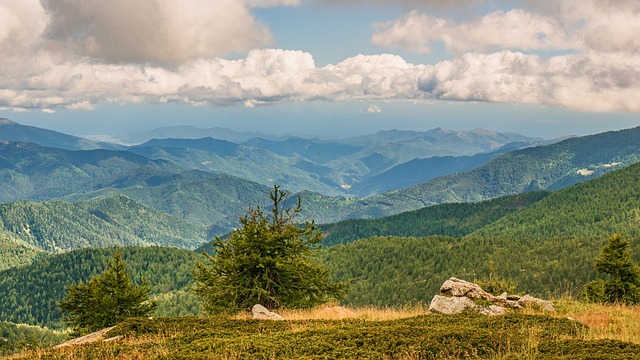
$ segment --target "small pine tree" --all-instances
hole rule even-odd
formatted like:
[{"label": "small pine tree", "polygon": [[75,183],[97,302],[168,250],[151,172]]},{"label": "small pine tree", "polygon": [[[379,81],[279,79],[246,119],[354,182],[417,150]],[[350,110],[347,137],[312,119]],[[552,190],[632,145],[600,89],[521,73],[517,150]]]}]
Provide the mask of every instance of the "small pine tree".
[{"label": "small pine tree", "polygon": [[85,283],[73,284],[68,287],[66,298],[57,303],[62,312],[68,314],[64,319],[77,335],[93,332],[116,324],[127,318],[150,315],[156,309],[156,303],[148,300],[149,286],[144,282],[140,285],[133,284],[126,269],[126,265],[120,252],[116,251],[113,257],[109,262],[105,271],[100,275],[95,276]]},{"label": "small pine tree", "polygon": [[198,262],[193,272],[195,280],[193,290],[200,299],[205,310],[210,313],[231,312],[248,309],[257,303],[271,309],[282,307],[297,308],[310,307],[344,295],[345,284],[329,282],[329,272],[321,265],[314,261],[314,254],[321,248],[318,244],[322,239],[322,235],[313,222],[294,223],[301,210],[300,198],[295,209],[285,208],[285,193],[275,184],[271,197],[273,204],[270,215],[265,214],[260,207],[251,208],[247,214],[240,218],[241,227],[233,231],[228,242],[217,238],[212,242],[216,255],[207,255],[207,263]]},{"label": "small pine tree", "polygon": [[584,295],[588,300],[598,302],[608,302],[612,303],[621,302],[633,304],[640,303],[640,270],[631,258],[629,251],[630,242],[618,234],[614,234],[607,239],[607,244],[602,248],[600,253],[595,262],[595,269],[597,273],[606,275],[607,279],[604,280],[600,279],[592,281],[586,284],[584,290]]}]

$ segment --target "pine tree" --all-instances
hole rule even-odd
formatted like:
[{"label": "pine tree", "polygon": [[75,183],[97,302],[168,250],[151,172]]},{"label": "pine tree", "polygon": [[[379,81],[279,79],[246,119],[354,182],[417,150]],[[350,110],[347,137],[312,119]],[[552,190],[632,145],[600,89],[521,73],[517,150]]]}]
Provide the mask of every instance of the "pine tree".
[{"label": "pine tree", "polygon": [[608,302],[640,303],[640,270],[631,258],[629,251],[630,243],[617,233],[608,238],[607,244],[602,248],[600,253],[595,262],[595,269],[599,274],[603,274],[607,276],[607,280],[595,280],[586,284],[584,292],[587,299],[594,301]]},{"label": "pine tree", "polygon": [[233,231],[229,240],[224,241],[216,237],[213,243],[216,255],[207,255],[207,263],[197,263],[194,271],[195,285],[193,289],[201,301],[205,310],[210,313],[231,312],[247,309],[258,303],[270,309],[283,307],[294,308],[310,307],[344,295],[345,284],[329,282],[329,271],[315,261],[314,256],[319,249],[322,236],[313,221],[298,225],[295,221],[301,210],[300,199],[294,209],[285,208],[286,194],[275,184],[271,197],[273,207],[268,215],[259,207],[251,208],[247,214],[240,218],[241,227]]},{"label": "pine tree", "polygon": [[83,334],[99,330],[116,324],[127,318],[141,316],[149,316],[155,309],[156,303],[148,300],[149,286],[144,282],[140,285],[133,284],[126,269],[126,265],[120,252],[116,251],[113,258],[109,262],[105,271],[100,275],[95,276],[83,284],[72,285],[68,287],[66,299],[58,302],[58,307],[64,312],[68,314],[64,319],[76,334]]}]

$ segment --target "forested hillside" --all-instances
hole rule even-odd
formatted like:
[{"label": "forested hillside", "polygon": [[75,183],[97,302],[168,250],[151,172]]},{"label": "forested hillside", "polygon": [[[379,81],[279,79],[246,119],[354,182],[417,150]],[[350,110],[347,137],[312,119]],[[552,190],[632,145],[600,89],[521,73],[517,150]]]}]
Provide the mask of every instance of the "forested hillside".
[{"label": "forested hillside", "polygon": [[[106,248],[102,249],[83,249],[45,258],[25,267],[7,269],[0,272],[0,294],[4,294],[0,303],[0,319],[11,322],[58,327],[62,326],[56,302],[64,297],[69,284],[85,281],[91,277],[104,271],[108,259],[113,256],[115,248]],[[125,247],[120,249],[134,282],[138,283],[144,278],[150,283],[152,296],[162,295],[159,307],[167,314],[177,315],[181,311],[193,314],[194,300],[178,292],[192,282],[191,271],[196,260],[201,256],[191,251],[160,247]],[[171,310],[162,302],[169,301],[174,306]],[[176,297],[183,301],[175,301]]]},{"label": "forested hillside", "polygon": [[161,245],[192,249],[196,248],[207,241],[205,228],[187,223],[180,219],[145,206],[123,196],[116,196],[72,204],[60,201],[40,202],[20,202],[0,204],[0,231],[6,232],[34,248],[56,253],[87,247],[101,247],[123,245]]},{"label": "forested hillside", "polygon": [[528,193],[508,196],[476,203],[460,203],[436,205],[387,217],[374,219],[357,219],[347,220],[332,224],[321,225],[320,229],[324,232],[325,237],[322,243],[327,246],[354,241],[363,238],[379,236],[422,237],[433,235],[442,235],[454,237],[464,236],[493,222],[506,215],[530,205],[548,196],[551,193],[544,191],[537,191]]},{"label": "forested hillside", "polygon": [[3,259],[0,263],[0,270],[12,267],[25,265],[30,263],[35,259],[46,254],[46,252],[33,246],[32,246],[21,240],[17,239],[11,234],[0,230],[0,259]]},{"label": "forested hillside", "polygon": [[0,202],[7,202],[25,200],[43,201],[61,197],[71,194],[84,192],[110,186],[119,179],[135,177],[149,172],[159,174],[173,173],[181,170],[175,164],[162,160],[155,161],[129,152],[102,150],[72,151],[47,147],[25,142],[0,142]]},{"label": "forested hillside", "polygon": [[269,202],[269,187],[228,175],[220,174],[213,174],[196,170],[175,174],[147,174],[143,177],[129,178],[124,178],[113,186],[97,191],[72,195],[62,198],[68,201],[84,200],[119,194],[123,194],[150,207],[183,219],[191,223],[210,226],[215,234],[223,234],[237,226],[239,217],[244,214],[250,206],[263,205]]},{"label": "forested hillside", "polygon": [[471,235],[485,238],[498,237],[514,239],[545,239],[557,237],[576,237],[586,239],[600,239],[613,233],[619,233],[634,237],[640,237],[640,162],[626,168],[609,173],[602,177],[555,192],[546,198],[518,212],[509,215],[479,230]]},{"label": "forested hillside", "polygon": [[[640,262],[640,216],[638,208],[640,201],[640,163],[583,183],[542,196],[540,200],[508,214],[462,238],[434,236],[425,238],[373,237],[327,248],[322,256],[335,270],[338,280],[357,278],[348,297],[348,302],[363,305],[369,303],[384,305],[413,303],[417,301],[428,302],[444,279],[454,276],[470,280],[488,278],[490,261],[495,268],[495,276],[513,280],[518,286],[518,291],[543,296],[559,296],[567,293],[579,298],[583,284],[595,277],[594,260],[609,236],[620,232],[631,239],[632,257]],[[403,233],[402,220],[437,207],[370,222],[392,235]],[[474,204],[459,205],[461,209],[480,208],[518,197],[507,197],[502,199]]]},{"label": "forested hillside", "polygon": [[300,191],[304,189],[308,189],[332,196],[340,196],[345,194],[338,184],[319,174],[314,170],[325,169],[324,173],[331,170],[318,165],[309,166],[299,155],[286,156],[258,148],[238,145],[227,141],[210,138],[202,139],[173,139],[155,140],[130,148],[130,151],[152,159],[162,159],[169,160],[185,168],[202,170],[217,174],[232,174],[237,177],[263,184],[268,186],[276,182],[284,185],[292,191]]},{"label": "forested hillside", "polygon": [[570,139],[551,145],[528,148],[507,153],[496,158],[484,165],[466,172],[442,177],[405,189],[389,192],[363,199],[349,199],[339,200],[308,192],[301,193],[302,201],[307,205],[305,214],[321,223],[334,222],[345,219],[381,217],[443,203],[462,202],[474,202],[502,196],[536,190],[555,190],[598,177],[606,173],[632,164],[640,160],[640,127],[630,129]]}]

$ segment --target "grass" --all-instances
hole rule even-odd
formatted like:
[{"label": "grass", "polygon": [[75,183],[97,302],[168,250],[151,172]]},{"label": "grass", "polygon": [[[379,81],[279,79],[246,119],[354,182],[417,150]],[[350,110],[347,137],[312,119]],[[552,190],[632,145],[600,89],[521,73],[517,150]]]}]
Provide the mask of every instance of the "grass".
[{"label": "grass", "polygon": [[640,308],[636,306],[586,304],[570,300],[556,301],[557,314],[550,315],[533,308],[499,317],[488,317],[469,313],[451,316],[427,315],[427,308],[421,305],[399,309],[384,309],[366,308],[350,309],[338,308],[331,304],[310,310],[290,310],[281,312],[286,321],[260,321],[249,319],[246,314],[230,317],[196,317],[141,319],[130,319],[118,325],[108,336],[124,335],[122,340],[105,343],[97,343],[65,348],[31,350],[18,355],[17,359],[235,359],[501,359],[640,359]]}]

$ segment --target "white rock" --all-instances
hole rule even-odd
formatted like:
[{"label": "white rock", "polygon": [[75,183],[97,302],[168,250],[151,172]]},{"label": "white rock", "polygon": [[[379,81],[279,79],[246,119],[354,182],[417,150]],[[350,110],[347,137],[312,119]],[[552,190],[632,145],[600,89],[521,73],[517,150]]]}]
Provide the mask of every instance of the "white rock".
[{"label": "white rock", "polygon": [[263,306],[259,304],[257,304],[253,306],[252,310],[252,314],[254,319],[269,320],[284,320],[284,318],[278,314],[273,312],[271,312]]}]

